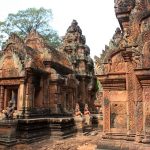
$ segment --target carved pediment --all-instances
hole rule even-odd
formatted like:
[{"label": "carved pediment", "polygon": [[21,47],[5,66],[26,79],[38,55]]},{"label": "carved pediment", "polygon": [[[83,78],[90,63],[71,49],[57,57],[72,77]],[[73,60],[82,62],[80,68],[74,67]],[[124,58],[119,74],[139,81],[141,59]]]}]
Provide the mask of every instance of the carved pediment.
[{"label": "carved pediment", "polygon": [[24,50],[24,42],[23,41],[17,34],[13,33],[9,36],[8,40],[7,40],[5,45],[3,49],[5,51],[19,51],[17,52],[22,51]]},{"label": "carved pediment", "polygon": [[39,51],[42,52],[45,47],[45,45],[44,41],[42,37],[37,31],[33,29],[33,30],[30,31],[25,40],[26,45],[29,47],[31,47],[31,48]]},{"label": "carved pediment", "polygon": [[121,54],[122,53],[119,53],[115,55],[111,58],[109,65],[108,63],[108,67],[111,67],[107,69],[111,69],[107,71],[113,73],[114,73],[118,72],[116,73],[121,72],[125,72],[125,63],[123,58]]},{"label": "carved pediment", "polygon": [[24,73],[23,69],[24,69],[23,65],[18,55],[14,53],[11,51],[6,51],[2,57],[1,56],[0,63],[1,63],[0,66],[0,77],[15,77],[22,76]]}]

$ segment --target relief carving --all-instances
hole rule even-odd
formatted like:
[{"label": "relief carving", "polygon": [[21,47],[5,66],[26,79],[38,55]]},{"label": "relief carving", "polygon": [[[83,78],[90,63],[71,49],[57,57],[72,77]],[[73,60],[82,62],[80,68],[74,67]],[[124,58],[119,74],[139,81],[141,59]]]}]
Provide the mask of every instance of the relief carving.
[{"label": "relief carving", "polygon": [[111,106],[111,128],[126,128],[127,124],[126,109],[126,103],[121,103],[117,102],[119,103],[115,102],[117,103],[112,103]]},{"label": "relief carving", "polygon": [[113,59],[111,60],[112,62],[111,61],[111,65],[110,68],[111,66],[110,72],[125,72],[125,63],[123,57],[119,54],[117,55],[111,58]]},{"label": "relief carving", "polygon": [[132,12],[130,11],[134,8],[135,4],[135,0],[116,0],[114,1],[115,3],[115,10],[116,14],[120,14],[128,12]]}]

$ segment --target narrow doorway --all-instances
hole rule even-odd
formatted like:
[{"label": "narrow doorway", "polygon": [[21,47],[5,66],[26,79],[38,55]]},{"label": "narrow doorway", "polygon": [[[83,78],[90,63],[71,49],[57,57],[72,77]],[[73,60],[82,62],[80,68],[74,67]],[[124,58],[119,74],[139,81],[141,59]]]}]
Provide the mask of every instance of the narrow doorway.
[{"label": "narrow doorway", "polygon": [[4,91],[5,91],[4,96],[4,108],[5,110],[8,106],[8,104],[10,100],[14,102],[15,110],[17,110],[18,96],[18,86],[5,86]]}]

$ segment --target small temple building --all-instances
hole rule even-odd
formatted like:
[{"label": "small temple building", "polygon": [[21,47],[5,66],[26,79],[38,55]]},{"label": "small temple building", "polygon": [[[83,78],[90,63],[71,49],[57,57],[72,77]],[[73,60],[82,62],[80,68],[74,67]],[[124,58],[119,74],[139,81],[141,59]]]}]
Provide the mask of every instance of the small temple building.
[{"label": "small temple building", "polygon": [[103,90],[102,94],[103,114],[104,119],[103,122],[103,133],[104,131],[103,139],[119,139],[139,142],[146,143],[150,143],[150,0],[115,0],[115,12],[121,28],[117,28],[113,37],[108,46],[106,45],[100,57],[95,57],[96,67],[96,73],[98,79],[102,85]]},{"label": "small temple building", "polygon": [[[95,84],[96,78],[94,75],[94,65],[90,55],[90,48],[85,44],[86,40],[82,33],[82,31],[78,25],[77,21],[73,20],[72,24],[68,29],[66,35],[64,36],[62,44],[57,50],[45,43],[41,35],[33,29],[29,33],[23,41],[17,34],[11,34],[0,54],[0,116],[2,120],[0,123],[0,143],[10,143],[16,141],[16,139],[27,141],[43,135],[47,134],[52,135],[52,130],[58,128],[55,126],[66,124],[69,131],[72,124],[73,127],[73,122],[70,126],[66,119],[63,123],[61,118],[58,122],[57,118],[68,116],[71,118],[73,115],[76,103],[78,103],[82,107],[86,104],[90,105],[92,111],[94,107],[95,93]],[[5,133],[1,131],[6,124],[6,130],[14,125],[4,119],[10,115],[6,112],[10,110],[10,101],[14,110],[11,118],[13,121],[18,120],[15,124],[17,126],[16,133],[13,133],[13,141],[12,139],[7,142],[7,136],[2,138]],[[51,132],[50,134],[49,128],[51,128]],[[57,124],[57,125],[52,124],[52,122]],[[61,127],[60,130],[64,130]]]}]

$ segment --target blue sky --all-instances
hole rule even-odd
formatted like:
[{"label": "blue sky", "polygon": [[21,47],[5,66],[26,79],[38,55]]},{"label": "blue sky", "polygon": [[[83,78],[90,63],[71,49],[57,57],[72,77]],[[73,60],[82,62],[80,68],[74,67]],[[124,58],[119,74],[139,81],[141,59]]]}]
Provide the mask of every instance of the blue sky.
[{"label": "blue sky", "polygon": [[78,23],[82,30],[82,32],[86,37],[87,44],[90,48],[91,50],[91,54],[92,58],[95,55],[99,56],[102,50],[109,41],[114,33],[117,26],[118,27],[119,26],[114,12],[114,0],[5,0],[1,3],[0,8],[0,20],[2,20],[6,18],[9,13],[15,13],[19,10],[22,10],[28,8],[34,7],[38,8],[43,7],[47,9],[52,9],[53,15],[53,20],[51,25],[52,25],[55,30],[57,30],[59,35],[61,36],[65,35],[67,29],[71,23],[73,19],[77,19]]}]

